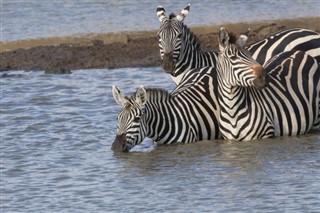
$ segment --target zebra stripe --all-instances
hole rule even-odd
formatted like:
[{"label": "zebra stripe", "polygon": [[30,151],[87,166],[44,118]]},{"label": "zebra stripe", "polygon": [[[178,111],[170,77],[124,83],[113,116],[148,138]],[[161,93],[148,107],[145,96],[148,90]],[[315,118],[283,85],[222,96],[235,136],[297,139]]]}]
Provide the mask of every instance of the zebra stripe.
[{"label": "zebra stripe", "polygon": [[[205,52],[201,51],[200,44],[197,38],[189,29],[183,22],[183,19],[179,18],[172,13],[167,18],[163,12],[163,16],[159,16],[157,12],[157,14],[161,25],[158,33],[159,41],[160,55],[162,59],[162,65],[165,72],[171,74],[172,78],[176,84],[179,84],[185,72],[198,67],[212,66],[216,63],[216,59],[217,53],[213,52]],[[191,5],[189,5],[181,11],[189,11]],[[163,6],[159,6],[156,11],[164,11]]]},{"label": "zebra stripe", "polygon": [[283,52],[293,50],[299,50],[305,52],[316,59],[320,64],[320,34],[316,32],[310,30],[298,28],[291,29],[287,29],[279,32],[273,35],[271,35],[264,39],[246,48],[252,53],[252,57],[262,65],[265,65],[268,60],[274,56]]},{"label": "zebra stripe", "polygon": [[[235,99],[229,98],[228,102],[222,99],[221,94],[228,92],[221,77],[214,67],[197,68],[188,72],[172,93],[157,89],[149,89],[139,88],[133,96],[129,97],[124,96],[114,85],[113,90],[113,95],[116,101],[122,108],[118,116],[118,128],[115,140],[112,146],[112,151],[128,151],[136,145],[141,143],[146,136],[161,144],[168,144],[178,142],[188,143],[206,139],[209,140],[219,138],[219,126],[224,137],[240,140],[269,137],[273,135],[288,135],[305,133],[313,126],[320,122],[319,107],[319,75],[320,71],[318,65],[313,58],[304,53],[291,51],[279,55],[266,66],[270,70],[270,85],[265,89],[259,91],[251,87],[235,87],[232,93],[241,98]],[[294,76],[305,76],[308,71],[310,77],[307,81]],[[248,85],[255,81],[250,81],[249,74],[244,75]],[[242,57],[248,57],[249,53],[244,50]],[[240,109],[230,114],[229,110],[238,108]],[[256,73],[263,69],[253,68]],[[230,131],[231,136],[226,135],[225,131]],[[289,79],[295,79],[297,86]],[[250,113],[246,108],[250,104]],[[299,100],[306,100],[299,105]],[[238,126],[247,128],[239,130]],[[247,60],[249,64],[255,61]],[[293,66],[301,65],[299,69]],[[234,66],[242,69],[244,66]],[[248,120],[246,115],[251,114]],[[294,67],[290,69],[281,67]],[[290,61],[293,65],[287,65]],[[217,69],[222,66],[218,64]],[[228,117],[222,114],[227,113]]]},{"label": "zebra stripe", "polygon": [[220,32],[220,50],[219,59],[217,65],[220,112],[219,123],[220,121],[220,131],[224,138],[239,140],[249,140],[274,136],[305,134],[314,128],[319,129],[320,113],[319,109],[320,93],[320,68],[318,63],[314,58],[302,51],[289,51],[281,53],[273,60],[265,66],[265,70],[256,68],[261,65],[254,61],[245,49],[229,42],[228,32],[222,28]]},{"label": "zebra stripe", "polygon": [[185,76],[183,81],[170,93],[164,90],[158,89],[153,89],[141,87],[130,97],[123,95],[117,87],[113,86],[112,92],[116,102],[122,106],[121,110],[118,115],[118,125],[116,137],[111,149],[116,152],[119,151],[126,152],[138,144],[142,142],[145,137],[152,138],[157,144],[169,144],[177,142],[189,143],[204,140],[211,140],[220,138],[218,128],[219,124],[217,119],[219,106],[217,100],[215,92],[217,83],[217,78],[212,76],[212,71],[216,71],[211,67],[204,67],[206,68],[192,70]]},{"label": "zebra stripe", "polygon": [[[158,32],[160,52],[163,64],[163,68],[165,72],[170,74],[175,83],[179,84],[184,74],[190,70],[198,67],[211,66],[215,66],[218,54],[216,51],[210,52],[205,52],[201,50],[200,43],[197,38],[188,28],[183,22],[183,18],[178,20],[174,14],[170,14],[170,16],[166,17],[162,6],[160,6],[156,9],[163,11],[162,16],[158,16],[161,24]],[[250,52],[256,61],[263,65],[274,56],[284,51],[295,50],[299,50],[308,53],[320,63],[320,33],[305,29],[295,28],[281,31],[258,42],[253,44],[247,48]],[[189,10],[191,6],[187,6],[183,11]]]}]

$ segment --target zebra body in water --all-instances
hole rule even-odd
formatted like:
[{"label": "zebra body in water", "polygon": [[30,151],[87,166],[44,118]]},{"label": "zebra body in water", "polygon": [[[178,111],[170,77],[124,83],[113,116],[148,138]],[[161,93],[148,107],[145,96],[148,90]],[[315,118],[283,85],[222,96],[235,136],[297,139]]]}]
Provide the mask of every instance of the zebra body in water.
[{"label": "zebra body in water", "polygon": [[146,89],[140,86],[135,93],[130,97],[125,96],[116,86],[113,86],[112,91],[115,101],[122,107],[118,117],[118,126],[115,140],[112,145],[113,152],[127,152],[135,146],[141,143],[147,137],[159,144],[169,144],[179,142],[188,143],[203,140],[211,140],[221,138],[218,129],[219,124],[217,119],[218,113],[218,104],[216,94],[212,94],[217,90],[217,77],[212,77],[211,72],[212,67],[207,67],[200,69],[196,69],[187,73],[182,83],[174,90],[170,93],[164,90],[158,89]]},{"label": "zebra body in water", "polygon": [[[319,107],[320,73],[318,64],[314,58],[301,51],[289,51],[278,55],[267,65],[265,70],[255,61],[251,57],[249,52],[234,44],[229,45],[228,36],[220,37],[222,49],[216,68],[212,67],[197,68],[188,72],[172,93],[158,89],[147,89],[140,87],[133,96],[127,97],[114,85],[112,90],[115,101],[123,107],[118,115],[118,127],[115,140],[112,145],[112,150],[116,152],[127,152],[132,148],[142,142],[145,137],[151,138],[159,144],[169,144],[177,142],[187,143],[202,140],[210,140],[220,138],[220,132],[226,139],[247,140],[270,137],[276,135],[287,135],[304,134],[314,127],[319,129]],[[232,75],[233,71],[240,74],[232,79],[225,78]],[[214,71],[219,75],[211,75]],[[295,85],[302,81],[301,86]]]},{"label": "zebra body in water", "polygon": [[281,53],[274,57],[264,68],[252,58],[249,52],[236,42],[234,38],[222,27],[219,34],[219,54],[216,68],[218,76],[218,99],[220,106],[220,113],[219,117],[220,131],[224,138],[239,140],[249,140],[276,136],[305,134],[312,129],[319,129],[320,119],[319,105],[320,97],[320,68],[318,63],[314,58],[302,51],[289,51]]},{"label": "zebra body in water", "polygon": [[[175,83],[178,85],[185,73],[192,69],[208,66],[215,66],[219,52],[214,51],[210,52],[205,52],[201,50],[200,43],[196,36],[195,36],[183,22],[190,9],[190,4],[177,15],[171,14],[167,17],[164,9],[162,6],[158,6],[156,12],[160,22],[160,27],[158,33],[160,53],[163,68],[166,73],[170,74]],[[287,29],[269,36],[266,38],[247,47],[253,58],[254,59],[263,66],[274,56],[284,51],[299,50],[307,53],[314,58],[320,63],[320,34],[311,30],[298,28]],[[243,37],[247,37],[248,35],[244,33]]]}]

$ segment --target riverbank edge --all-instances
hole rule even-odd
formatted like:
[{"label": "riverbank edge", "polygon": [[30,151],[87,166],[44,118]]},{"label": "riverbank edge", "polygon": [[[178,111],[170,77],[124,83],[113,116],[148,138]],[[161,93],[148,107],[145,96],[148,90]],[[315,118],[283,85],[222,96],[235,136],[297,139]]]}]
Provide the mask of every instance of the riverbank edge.
[{"label": "riverbank edge", "polygon": [[[161,65],[157,36],[157,30],[141,31],[111,33],[78,35],[74,36],[43,38],[4,42],[0,42],[0,71],[11,70],[43,70],[49,73],[63,73],[72,70],[83,69],[106,68],[141,67],[156,67]],[[302,17],[304,18],[274,20],[245,23],[227,23],[219,25],[191,26],[190,29],[198,37],[203,51],[211,51],[217,48],[217,34],[221,26],[236,34],[244,32],[249,28],[251,28],[248,44],[253,43],[264,38],[269,35],[281,30],[289,28],[297,27],[309,29],[320,32],[320,17]]]}]

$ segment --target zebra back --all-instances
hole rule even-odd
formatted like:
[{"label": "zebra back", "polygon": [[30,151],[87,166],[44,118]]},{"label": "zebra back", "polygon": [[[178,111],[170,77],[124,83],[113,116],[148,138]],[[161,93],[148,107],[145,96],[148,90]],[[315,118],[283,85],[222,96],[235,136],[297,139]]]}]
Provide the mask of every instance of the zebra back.
[{"label": "zebra back", "polygon": [[147,88],[138,88],[136,93],[129,97],[125,96],[114,85],[113,94],[116,102],[122,106],[121,110],[118,115],[118,125],[116,137],[112,147],[112,151],[128,151],[135,146],[141,143],[147,137],[160,144],[167,144],[179,142],[188,143],[203,140],[210,140],[219,138],[218,123],[217,117],[219,112],[216,89],[217,81],[216,76],[211,73],[216,71],[211,67],[206,67],[201,69],[200,68],[190,71],[176,89],[171,94],[164,90]]},{"label": "zebra back", "polygon": [[293,28],[291,29],[287,29],[271,35],[260,41],[251,45],[247,48],[251,53],[253,58],[262,65],[265,65],[269,59],[270,59],[274,56],[283,52],[292,50],[301,51],[306,53],[313,57],[320,63],[320,34],[314,31],[306,29],[298,28]]}]

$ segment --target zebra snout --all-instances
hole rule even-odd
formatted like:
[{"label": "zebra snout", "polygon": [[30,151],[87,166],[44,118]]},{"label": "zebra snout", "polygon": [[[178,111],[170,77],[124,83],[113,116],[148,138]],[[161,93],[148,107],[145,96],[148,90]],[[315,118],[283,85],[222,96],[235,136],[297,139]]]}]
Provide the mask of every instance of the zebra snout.
[{"label": "zebra snout", "polygon": [[256,76],[256,77],[253,81],[253,83],[256,89],[262,89],[266,87],[268,85],[269,81],[269,77],[267,73],[262,67],[262,66],[259,65],[254,68]]},{"label": "zebra snout", "polygon": [[165,51],[164,53],[164,57],[173,57],[173,51]]},{"label": "zebra snout", "polygon": [[163,59],[163,61],[162,66],[165,72],[171,74],[173,73],[175,64],[174,63],[173,55],[173,51],[169,51],[171,52],[164,52]]},{"label": "zebra snout", "polygon": [[113,152],[128,152],[129,150],[129,149],[126,142],[126,134],[124,133],[122,134],[117,134],[115,139],[113,143],[111,148]]}]

